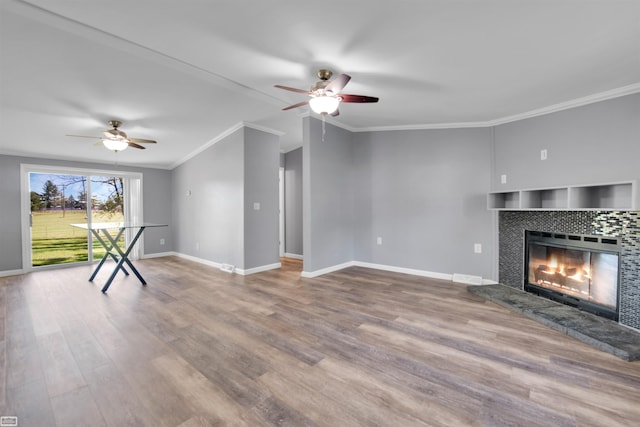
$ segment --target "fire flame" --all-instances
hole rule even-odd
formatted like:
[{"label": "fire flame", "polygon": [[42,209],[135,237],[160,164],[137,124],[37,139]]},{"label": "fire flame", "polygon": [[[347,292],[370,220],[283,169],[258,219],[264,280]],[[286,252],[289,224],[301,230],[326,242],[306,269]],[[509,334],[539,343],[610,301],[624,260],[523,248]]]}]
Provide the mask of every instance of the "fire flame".
[{"label": "fire flame", "polygon": [[578,267],[571,267],[566,265],[562,262],[559,259],[556,255],[550,255],[546,262],[545,269],[540,272],[549,278],[547,282],[559,286],[564,286],[561,284],[553,281],[554,276],[559,275],[569,278],[578,282],[582,282],[586,280],[590,280],[591,278],[590,266],[586,263]]}]

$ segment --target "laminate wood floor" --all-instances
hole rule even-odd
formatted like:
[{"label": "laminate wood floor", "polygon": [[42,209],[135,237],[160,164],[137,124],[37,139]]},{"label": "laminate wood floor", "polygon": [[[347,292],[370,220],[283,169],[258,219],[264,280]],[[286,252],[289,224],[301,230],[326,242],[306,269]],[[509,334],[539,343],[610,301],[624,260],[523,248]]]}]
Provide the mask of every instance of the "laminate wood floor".
[{"label": "laminate wood floor", "polygon": [[640,426],[640,362],[626,362],[468,293],[465,286],[444,281],[355,267],[313,279],[300,278],[300,262],[286,260],[282,269],[241,277],[175,257],[140,260],[137,264],[149,284],[143,288],[134,276],[118,276],[105,296],[100,291],[109,269],[92,283],[87,281],[92,268],[85,266],[0,278],[0,415],[18,417],[19,426],[314,426]]}]

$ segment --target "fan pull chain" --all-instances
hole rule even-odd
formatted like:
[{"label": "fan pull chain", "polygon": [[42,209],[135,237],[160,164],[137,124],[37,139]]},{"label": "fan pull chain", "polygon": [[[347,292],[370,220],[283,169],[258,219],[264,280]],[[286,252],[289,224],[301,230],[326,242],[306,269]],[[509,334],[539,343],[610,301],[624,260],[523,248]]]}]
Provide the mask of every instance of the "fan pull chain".
[{"label": "fan pull chain", "polygon": [[323,113],[322,116],[322,140],[324,143],[326,130],[325,127],[326,117],[326,113]]}]

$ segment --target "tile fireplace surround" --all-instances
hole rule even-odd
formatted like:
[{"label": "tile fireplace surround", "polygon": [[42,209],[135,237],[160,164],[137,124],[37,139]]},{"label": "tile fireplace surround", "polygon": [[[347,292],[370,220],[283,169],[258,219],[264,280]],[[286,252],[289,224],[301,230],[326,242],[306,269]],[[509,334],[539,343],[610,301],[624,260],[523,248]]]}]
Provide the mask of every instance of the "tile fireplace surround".
[{"label": "tile fireplace surround", "polygon": [[619,323],[640,330],[640,211],[500,211],[499,216],[499,283],[522,290],[524,274],[524,231],[529,230],[562,233],[588,234],[617,237],[621,240],[619,296]]}]

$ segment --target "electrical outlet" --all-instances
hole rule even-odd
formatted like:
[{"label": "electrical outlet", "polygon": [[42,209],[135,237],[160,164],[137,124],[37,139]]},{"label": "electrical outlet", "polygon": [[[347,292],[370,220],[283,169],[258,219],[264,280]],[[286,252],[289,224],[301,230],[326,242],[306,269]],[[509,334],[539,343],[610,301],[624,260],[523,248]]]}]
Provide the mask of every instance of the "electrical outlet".
[{"label": "electrical outlet", "polygon": [[261,207],[259,202],[254,202],[253,205],[253,209],[257,211],[260,210]]},{"label": "electrical outlet", "polygon": [[166,239],[162,238],[160,240],[160,245],[165,245],[165,240]]},{"label": "electrical outlet", "polygon": [[547,149],[542,149],[540,153],[540,156],[541,160],[546,160],[547,158],[548,152],[547,154]]},{"label": "electrical outlet", "polygon": [[382,245],[382,237],[377,237],[376,241],[377,245]]},{"label": "electrical outlet", "polygon": [[474,253],[480,254],[481,252],[482,254],[482,245],[479,243],[475,243],[474,246]]},{"label": "electrical outlet", "polygon": [[507,176],[506,174],[502,174],[500,180],[501,178],[501,184],[506,184],[507,182]]}]

